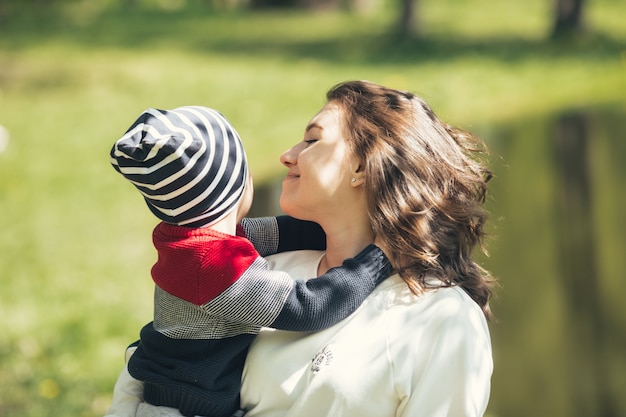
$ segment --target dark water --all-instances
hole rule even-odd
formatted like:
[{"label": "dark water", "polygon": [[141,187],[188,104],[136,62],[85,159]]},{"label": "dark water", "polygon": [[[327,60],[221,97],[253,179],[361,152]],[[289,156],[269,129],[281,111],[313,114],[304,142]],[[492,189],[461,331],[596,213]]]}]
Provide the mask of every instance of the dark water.
[{"label": "dark water", "polygon": [[[482,263],[498,277],[502,285],[492,305],[499,321],[491,324],[495,365],[492,394],[487,416],[512,417],[609,417],[626,416],[626,225],[626,111],[609,108],[581,111],[570,111],[507,125],[485,128],[478,132],[488,143],[491,150],[495,177],[490,185],[491,235],[487,242],[490,256],[480,258]],[[280,213],[278,202],[280,191],[280,179],[273,183],[255,185],[255,202],[251,215],[256,216]]]}]

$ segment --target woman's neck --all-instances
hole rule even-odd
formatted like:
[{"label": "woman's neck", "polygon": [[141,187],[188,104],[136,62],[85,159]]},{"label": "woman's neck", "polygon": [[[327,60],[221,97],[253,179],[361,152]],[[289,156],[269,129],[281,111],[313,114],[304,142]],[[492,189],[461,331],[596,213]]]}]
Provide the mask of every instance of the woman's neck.
[{"label": "woman's neck", "polygon": [[318,268],[318,273],[322,274],[328,271],[330,268],[342,265],[344,260],[355,256],[370,244],[374,243],[374,236],[369,224],[355,227],[354,223],[347,226],[343,225],[335,227],[323,226],[327,236],[327,243],[326,253]]}]

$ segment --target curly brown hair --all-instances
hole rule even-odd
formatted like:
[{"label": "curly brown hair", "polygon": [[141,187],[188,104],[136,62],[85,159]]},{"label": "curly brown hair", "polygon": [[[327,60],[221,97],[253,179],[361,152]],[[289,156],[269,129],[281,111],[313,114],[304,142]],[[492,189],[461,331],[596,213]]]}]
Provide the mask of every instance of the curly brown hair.
[{"label": "curly brown hair", "polygon": [[468,132],[450,126],[439,119],[425,101],[409,92],[389,88],[366,81],[350,81],[336,85],[327,92],[327,100],[338,105],[343,116],[343,127],[350,148],[361,160],[366,180],[364,185],[367,197],[368,213],[374,233],[382,240],[398,273],[407,283],[413,292],[418,294],[434,285],[427,278],[435,276],[446,286],[459,285],[482,309],[487,318],[492,318],[489,303],[496,280],[470,257],[476,245],[483,249],[484,227],[488,214],[484,207],[488,182],[492,175],[484,160],[488,150],[482,141]]}]

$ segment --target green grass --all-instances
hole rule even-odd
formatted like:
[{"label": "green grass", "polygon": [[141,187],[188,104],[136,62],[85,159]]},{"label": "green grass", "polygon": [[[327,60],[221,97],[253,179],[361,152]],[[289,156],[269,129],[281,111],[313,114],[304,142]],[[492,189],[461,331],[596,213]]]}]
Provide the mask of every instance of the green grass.
[{"label": "green grass", "polygon": [[445,120],[473,129],[566,109],[602,105],[626,106],[626,3],[608,0],[589,2],[588,34],[572,41],[555,43],[546,41],[550,23],[546,1],[507,2],[422,0],[422,38],[403,42],[388,33],[393,22],[390,6],[380,7],[372,15],[354,16],[341,13],[272,12],[254,13],[219,12],[200,7],[170,11],[144,8],[132,11],[97,6],[107,2],[66,2],[62,9],[29,10],[11,15],[0,27],[0,122],[10,133],[10,143],[0,156],[0,315],[3,336],[0,341],[0,416],[101,416],[111,400],[112,385],[121,366],[124,347],[136,337],[140,326],[150,319],[152,286],[148,273],[154,257],[149,234],[155,222],[134,190],[113,171],[108,162],[108,149],[144,108],[199,104],[219,108],[240,131],[258,184],[280,173],[278,154],[301,137],[303,126],[322,104],[325,90],[336,82],[357,77],[411,90],[425,97]]}]

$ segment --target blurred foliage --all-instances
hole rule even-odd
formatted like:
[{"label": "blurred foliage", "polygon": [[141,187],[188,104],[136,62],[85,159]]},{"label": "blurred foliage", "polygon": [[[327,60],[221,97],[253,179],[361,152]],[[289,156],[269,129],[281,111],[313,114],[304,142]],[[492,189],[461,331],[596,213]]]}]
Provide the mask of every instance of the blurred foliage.
[{"label": "blurred foliage", "polygon": [[[373,3],[369,13],[241,10],[228,2],[177,0],[106,0],[0,1],[0,124],[9,134],[0,137],[0,278],[4,284],[0,296],[0,386],[0,415],[8,417],[99,416],[108,407],[114,381],[122,365],[124,347],[135,339],[141,326],[151,318],[152,286],[148,271],[155,258],[149,236],[155,222],[134,189],[117,176],[108,163],[108,149],[144,108],[202,104],[220,109],[241,132],[257,183],[268,181],[280,173],[279,153],[300,138],[306,122],[322,104],[325,90],[337,82],[357,77],[411,90],[427,98],[443,119],[481,133],[497,155],[509,155],[496,170],[494,201],[496,235],[503,240],[491,243],[492,257],[485,261],[505,285],[496,309],[503,323],[494,326],[496,365],[491,413],[508,417],[531,414],[522,404],[535,404],[547,389],[555,412],[542,409],[532,415],[569,415],[563,380],[568,364],[553,360],[566,348],[558,281],[525,285],[525,276],[557,277],[555,239],[551,225],[559,215],[550,206],[555,189],[546,140],[546,121],[566,109],[610,108],[626,114],[626,50],[625,1],[605,0],[588,3],[586,35],[567,41],[547,41],[551,22],[549,3],[541,0],[494,2],[487,0],[420,0],[422,30],[418,39],[401,40],[393,36],[397,5],[390,2]],[[622,128],[600,133],[593,149],[594,185],[599,203],[593,217],[599,235],[600,266],[609,312],[620,316],[618,271],[623,268],[624,233],[615,233],[625,203],[619,192],[624,186],[623,136]],[[625,374],[623,361],[616,361],[616,369]],[[621,380],[619,374],[611,374],[615,387]],[[532,361],[545,368],[527,366]]]}]

